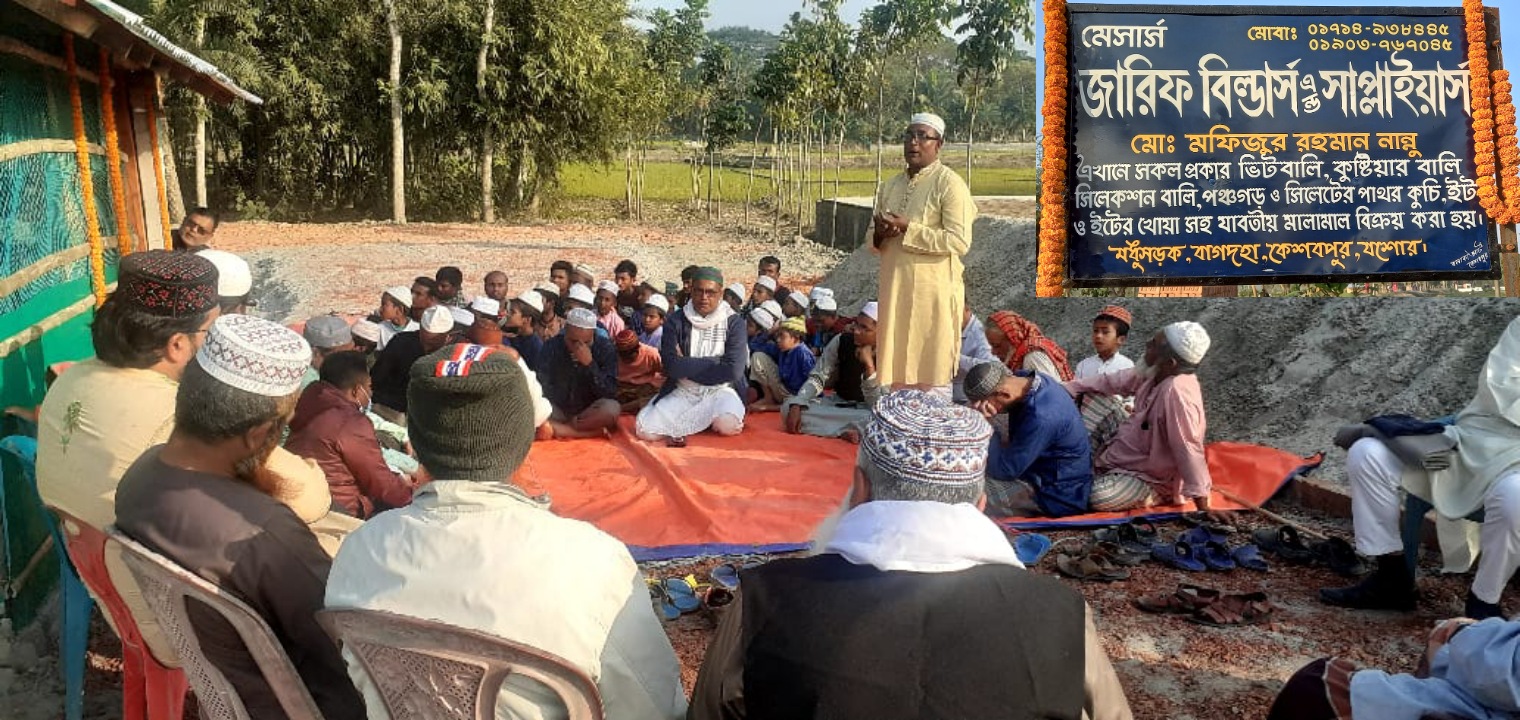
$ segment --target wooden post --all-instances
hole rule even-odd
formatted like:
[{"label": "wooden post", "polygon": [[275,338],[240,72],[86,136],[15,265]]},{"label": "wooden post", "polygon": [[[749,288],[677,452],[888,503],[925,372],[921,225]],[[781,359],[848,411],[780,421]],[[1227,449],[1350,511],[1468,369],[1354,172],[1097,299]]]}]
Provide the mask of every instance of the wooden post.
[{"label": "wooden post", "polygon": [[170,238],[165,237],[161,220],[161,209],[157,189],[160,179],[156,176],[152,142],[149,127],[149,106],[156,101],[156,93],[151,72],[140,72],[124,76],[131,115],[131,132],[136,153],[136,167],[145,222],[146,249],[167,249],[170,244]]}]

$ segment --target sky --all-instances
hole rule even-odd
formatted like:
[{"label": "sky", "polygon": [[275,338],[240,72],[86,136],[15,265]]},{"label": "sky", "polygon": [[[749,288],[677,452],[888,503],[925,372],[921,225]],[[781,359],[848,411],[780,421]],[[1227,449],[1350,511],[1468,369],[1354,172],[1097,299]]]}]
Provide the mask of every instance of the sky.
[{"label": "sky", "polygon": [[[1512,82],[1520,73],[1520,37],[1520,0],[1485,0],[1485,6],[1499,8],[1501,23],[1501,47],[1505,52],[1505,66],[1511,69]],[[1253,4],[1284,7],[1293,6],[1352,7],[1462,7],[1459,0],[1272,0],[1268,2]],[[1036,52],[1036,80],[1043,95],[1044,80],[1043,35],[1043,19],[1037,23],[1035,46],[1042,49]],[[1204,0],[1169,0],[1156,4],[1190,5],[1245,4],[1241,3],[1221,3]],[[1037,123],[1042,123],[1041,118],[1037,115]]]}]

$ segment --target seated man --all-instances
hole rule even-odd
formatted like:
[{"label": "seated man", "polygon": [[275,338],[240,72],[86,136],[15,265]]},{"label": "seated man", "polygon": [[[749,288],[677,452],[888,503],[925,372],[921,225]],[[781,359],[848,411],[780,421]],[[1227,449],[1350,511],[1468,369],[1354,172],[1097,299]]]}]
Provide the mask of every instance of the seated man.
[{"label": "seated man", "polygon": [[815,287],[810,291],[809,298],[812,304],[812,312],[807,322],[807,346],[816,355],[821,354],[824,348],[836,337],[848,331],[848,319],[839,317],[837,302],[831,289],[823,287]]},{"label": "seated man", "polygon": [[491,270],[483,278],[483,286],[484,296],[497,301],[503,308],[509,300],[508,294],[509,290],[509,277],[503,270]]},{"label": "seated man", "polygon": [[1054,377],[1025,370],[1010,372],[1000,363],[986,363],[973,368],[964,386],[971,407],[983,413],[997,430],[989,447],[987,477],[988,513],[995,517],[1066,516],[1086,513],[1093,481],[1090,441],[1075,403]]},{"label": "seated man", "polygon": [[1073,397],[1090,391],[1111,395],[1132,395],[1135,399],[1135,412],[1107,437],[1092,437],[1092,447],[1097,448],[1094,479],[1089,502],[1092,511],[1115,511],[1192,500],[1200,511],[1210,514],[1211,479],[1204,452],[1206,419],[1201,389],[1195,374],[1211,343],[1203,326],[1186,320],[1169,325],[1156,333],[1147,345],[1141,367],[1065,383],[1065,388]]},{"label": "seated man", "polygon": [[1485,513],[1480,535],[1477,571],[1466,600],[1465,616],[1478,619],[1499,616],[1502,592],[1520,566],[1520,410],[1514,399],[1520,396],[1520,318],[1512,321],[1491,351],[1478,378],[1476,394],[1440,439],[1453,449],[1438,453],[1437,469],[1428,469],[1401,457],[1386,439],[1366,437],[1354,442],[1347,454],[1346,474],[1351,493],[1356,546],[1361,554],[1376,558],[1376,571],[1361,583],[1350,588],[1321,590],[1321,598],[1327,603],[1355,608],[1414,610],[1418,594],[1404,558],[1401,530],[1402,489],[1431,503],[1441,517],[1457,520],[1481,509]]},{"label": "seated man", "polygon": [[655,348],[640,342],[638,337],[632,330],[624,330],[615,340],[618,362],[618,392],[617,399],[623,413],[635,414],[656,395],[665,382],[659,351]]},{"label": "seated man", "polygon": [[664,439],[679,447],[687,436],[711,429],[722,435],[737,435],[742,431],[745,412],[744,395],[747,391],[745,373],[749,358],[744,318],[721,300],[723,281],[721,272],[711,267],[702,267],[693,274],[690,301],[667,317],[662,341],[661,358],[667,377],[664,389],[637,415],[637,435],[648,441]]},{"label": "seated man", "polygon": [[[776,278],[762,274],[757,279],[752,287],[748,307],[752,309],[774,299],[778,286]],[[778,301],[777,308],[781,306]]]},{"label": "seated man", "polygon": [[425,276],[417,276],[410,288],[410,292],[412,300],[409,311],[412,320],[420,322],[422,315],[427,309],[440,304],[437,292],[437,281],[433,278]]},{"label": "seated man", "polygon": [[[121,261],[118,288],[97,311],[90,329],[96,358],[74,364],[50,388],[39,411],[37,479],[42,500],[101,530],[116,520],[114,497],[124,472],[146,449],[167,440],[175,424],[175,399],[180,380],[219,312],[214,265],[195,254],[149,251],[131,254]],[[330,511],[331,499],[319,469],[281,449],[272,458],[271,466],[278,469],[278,498],[288,504],[331,550],[357,522]],[[177,654],[144,601],[135,581],[114,549],[107,549],[106,564],[112,582],[135,619],[153,656],[166,665],[177,666]]]},{"label": "seated man", "polygon": [[993,355],[982,323],[972,311],[968,295],[964,303],[960,353],[957,370],[952,386],[952,398],[955,403],[965,404],[964,381],[970,370],[978,365],[989,362],[998,362],[998,358]]},{"label": "seated man", "polygon": [[412,498],[413,480],[390,469],[384,457],[374,424],[366,415],[372,400],[371,382],[363,354],[349,351],[333,354],[322,366],[320,381],[310,385],[301,394],[290,423],[290,434],[284,445],[288,451],[316,462],[325,474],[333,500],[354,518],[367,519],[377,512],[407,504]]},{"label": "seated man", "polygon": [[222,314],[245,314],[250,307],[256,307],[257,303],[250,299],[253,279],[251,269],[246,260],[232,253],[215,249],[206,249],[197,252],[217,268],[217,291]]},{"label": "seated man", "polygon": [[1055,579],[1025,571],[1002,530],[982,513],[984,461],[991,429],[976,412],[919,390],[905,390],[882,397],[863,436],[846,511],[817,556],[775,560],[743,572],[738,595],[721,621],[696,680],[691,717],[697,720],[728,718],[810,718],[1001,717],[1130,718],[1129,706],[1080,594]]},{"label": "seated man", "polygon": [[575,308],[567,315],[565,333],[548,341],[540,354],[537,374],[545,395],[553,409],[549,421],[554,437],[560,439],[602,437],[616,425],[621,408],[618,402],[618,357],[613,343],[597,334],[597,319],[594,313],[583,308]]},{"label": "seated man", "polygon": [[1073,379],[1065,351],[1056,343],[1044,335],[1036,324],[1011,311],[999,311],[990,315],[985,330],[986,338],[993,355],[1000,359],[1009,370],[1026,370],[1043,373],[1065,382]]},{"label": "seated man", "polygon": [[[1095,353],[1079,363],[1074,372],[1075,379],[1083,379],[1133,368],[1134,362],[1118,351],[1126,343],[1132,322],[1132,314],[1127,310],[1114,304],[1101,309],[1092,324],[1092,343]],[[1086,393],[1077,398],[1085,426],[1090,434],[1107,423],[1117,424],[1129,415],[1133,398],[1093,393]]]},{"label": "seated man", "polygon": [[1414,674],[1392,674],[1379,670],[1361,668],[1356,662],[1336,656],[1311,662],[1289,679],[1275,700],[1266,720],[1330,720],[1371,717],[1380,720],[1419,720],[1423,718],[1513,718],[1520,709],[1520,622],[1492,618],[1477,622],[1467,617],[1440,622],[1430,636],[1420,666]]},{"label": "seated man", "polygon": [[[856,442],[872,409],[883,393],[877,380],[875,358],[877,302],[866,302],[852,325],[852,332],[837,335],[828,343],[809,377],[797,394],[787,400],[783,407],[783,429],[789,433],[800,433],[823,437],[840,437]],[[834,390],[832,397],[822,395],[827,390]]]},{"label": "seated man", "polygon": [[[322,605],[331,560],[310,530],[288,506],[272,497],[266,464],[292,412],[310,351],[299,334],[276,324],[243,314],[218,318],[184,375],[176,396],[175,427],[166,444],[149,449],[123,476],[115,500],[116,522],[121,531],[193,573],[243,600],[266,621],[325,718],[365,718],[362,699],[348,680],[337,648],[313,616]],[[217,614],[191,613],[196,637],[207,658],[230,681],[253,718],[285,718],[285,713],[234,628]]]},{"label": "seated man", "polygon": [[463,274],[460,268],[453,266],[444,266],[437,270],[434,277],[433,295],[438,304],[450,307],[468,307],[468,300],[462,295],[463,279]]},{"label": "seated man", "polygon": [[376,345],[377,351],[382,351],[397,334],[417,330],[419,326],[410,316],[413,294],[406,286],[395,286],[387,289],[382,295],[377,313],[381,319],[379,326],[379,337]]},{"label": "seated man", "polygon": [[444,346],[454,331],[455,322],[449,307],[436,305],[425,312],[418,330],[398,333],[381,351],[371,369],[372,385],[376,412],[389,421],[404,425],[407,410],[406,393],[411,365],[419,358]]},{"label": "seated man", "polygon": [[313,317],[306,322],[302,333],[312,350],[312,361],[302,380],[303,389],[319,379],[322,364],[329,355],[355,349],[355,340],[352,327],[342,318],[332,314]]},{"label": "seated man", "polygon": [[209,208],[199,207],[193,209],[184,217],[180,226],[171,231],[171,249],[193,252],[198,252],[210,248],[216,231],[219,226],[219,216]]},{"label": "seated man", "polygon": [[[589,524],[555,516],[544,498],[532,498],[514,481],[534,439],[533,406],[520,365],[498,351],[457,344],[415,364],[410,391],[413,445],[434,479],[419,489],[412,505],[377,516],[349,538],[334,564],[327,590],[327,608],[355,607],[427,618],[529,645],[561,657],[597,682],[607,718],[681,718],[687,708],[678,664],[670,643],[653,611],[645,580],[623,544]],[[497,697],[498,718],[563,717],[563,705],[536,683],[512,674]],[[356,659],[350,658],[350,672],[371,708],[379,707],[378,692]],[[452,360],[468,354],[476,359],[467,365]]]}]

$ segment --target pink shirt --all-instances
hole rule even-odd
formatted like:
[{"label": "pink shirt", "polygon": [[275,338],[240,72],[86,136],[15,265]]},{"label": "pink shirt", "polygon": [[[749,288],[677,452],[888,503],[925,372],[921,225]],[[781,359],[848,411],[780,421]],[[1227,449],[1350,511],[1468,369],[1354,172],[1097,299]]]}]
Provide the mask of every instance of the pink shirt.
[{"label": "pink shirt", "polygon": [[1209,494],[1212,484],[1204,453],[1206,421],[1201,389],[1195,374],[1177,375],[1153,382],[1131,369],[1064,383],[1064,387],[1073,395],[1090,392],[1119,396],[1134,395],[1133,415],[1120,426],[1114,438],[1095,463],[1101,469],[1115,468],[1142,473],[1164,485],[1157,492],[1171,498],[1195,498]]},{"label": "pink shirt", "polygon": [[599,317],[598,324],[605,329],[611,338],[615,339],[616,335],[625,329],[625,324],[622,318],[615,310]]}]

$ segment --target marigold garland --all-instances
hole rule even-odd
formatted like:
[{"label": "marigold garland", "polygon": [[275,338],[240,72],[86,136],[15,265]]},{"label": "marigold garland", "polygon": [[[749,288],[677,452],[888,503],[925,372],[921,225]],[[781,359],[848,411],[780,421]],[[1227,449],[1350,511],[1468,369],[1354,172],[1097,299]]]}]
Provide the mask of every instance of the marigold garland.
[{"label": "marigold garland", "polygon": [[1068,81],[1067,55],[1068,20],[1065,0],[1045,0],[1045,65],[1046,69],[1045,100],[1042,110],[1044,132],[1040,206],[1041,218],[1037,262],[1036,292],[1038,297],[1060,297],[1063,293],[1067,248],[1066,180],[1067,164],[1067,103]]},{"label": "marigold garland", "polygon": [[163,239],[166,248],[172,248],[172,234],[167,202],[164,173],[157,128],[156,109],[159,96],[157,77],[155,75],[155,85],[153,94],[147,105],[147,121],[154,166],[154,175],[162,225]]},{"label": "marigold garland", "polygon": [[73,38],[71,34],[63,35],[68,86],[71,104],[77,163],[79,167],[80,189],[89,247],[92,287],[97,307],[104,303],[106,296],[103,247],[95,199],[83,110]]},{"label": "marigold garland", "polygon": [[1474,140],[1477,192],[1480,204],[1489,217],[1499,224],[1512,224],[1520,222],[1520,149],[1517,145],[1516,113],[1508,71],[1500,70],[1491,72],[1488,59],[1486,29],[1482,0],[1463,0],[1473,112],[1472,121]]},{"label": "marigold garland", "polygon": [[112,206],[115,214],[117,243],[120,256],[124,257],[132,251],[133,245],[131,234],[127,226],[124,187],[121,170],[118,132],[116,123],[113,93],[114,85],[109,52],[101,47],[99,81],[108,172],[112,197]]}]

